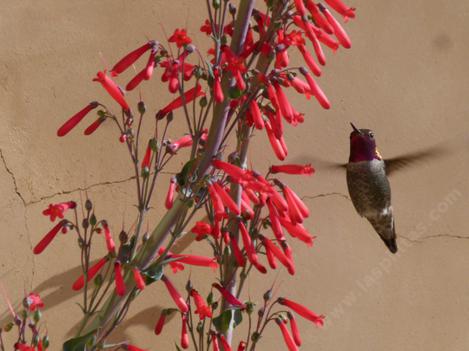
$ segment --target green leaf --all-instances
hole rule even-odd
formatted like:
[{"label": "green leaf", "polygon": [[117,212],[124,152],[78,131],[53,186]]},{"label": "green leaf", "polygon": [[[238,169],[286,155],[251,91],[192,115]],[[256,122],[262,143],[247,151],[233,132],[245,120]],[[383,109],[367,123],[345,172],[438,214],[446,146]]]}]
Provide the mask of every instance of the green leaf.
[{"label": "green leaf", "polygon": [[148,270],[144,272],[143,273],[146,285],[148,285],[155,282],[156,281],[160,280],[163,274],[163,268],[161,264],[159,264],[154,266],[150,266]]},{"label": "green leaf", "polygon": [[220,333],[225,333],[228,329],[232,320],[233,320],[233,327],[235,327],[241,323],[242,321],[242,312],[239,310],[225,310],[224,312],[217,317],[213,319],[213,323],[214,325]]},{"label": "green leaf", "polygon": [[89,333],[79,337],[73,338],[67,341],[63,344],[63,351],[85,351],[86,349],[94,344],[96,338],[95,336],[96,330],[94,330],[90,332]]}]

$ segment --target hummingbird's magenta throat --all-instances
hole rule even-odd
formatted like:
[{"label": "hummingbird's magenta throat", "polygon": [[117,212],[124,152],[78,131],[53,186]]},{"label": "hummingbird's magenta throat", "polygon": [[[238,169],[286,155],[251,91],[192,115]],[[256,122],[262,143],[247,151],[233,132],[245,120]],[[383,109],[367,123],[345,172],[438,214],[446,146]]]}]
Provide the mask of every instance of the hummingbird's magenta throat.
[{"label": "hummingbird's magenta throat", "polygon": [[350,142],[350,151],[349,162],[354,162],[371,161],[375,159],[380,159],[376,151],[376,145],[374,140],[366,135],[355,134],[351,137]]}]

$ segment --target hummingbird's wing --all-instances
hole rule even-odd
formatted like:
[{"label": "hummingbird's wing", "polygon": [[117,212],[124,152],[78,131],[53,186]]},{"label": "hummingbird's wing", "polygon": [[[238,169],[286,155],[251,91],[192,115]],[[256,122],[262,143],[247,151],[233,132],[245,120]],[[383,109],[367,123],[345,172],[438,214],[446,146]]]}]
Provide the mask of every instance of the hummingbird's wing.
[{"label": "hummingbird's wing", "polygon": [[416,165],[424,161],[437,157],[441,156],[448,151],[441,147],[434,147],[424,150],[410,153],[384,160],[386,168],[387,175],[391,175],[397,171]]}]

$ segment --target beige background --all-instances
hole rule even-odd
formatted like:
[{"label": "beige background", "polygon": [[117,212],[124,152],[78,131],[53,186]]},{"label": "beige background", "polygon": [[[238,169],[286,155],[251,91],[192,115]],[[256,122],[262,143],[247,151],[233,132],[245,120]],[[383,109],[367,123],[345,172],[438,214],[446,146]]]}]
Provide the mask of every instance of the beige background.
[{"label": "beige background", "polygon": [[[292,187],[308,199],[313,214],[306,225],[319,237],[313,250],[295,244],[298,272],[292,279],[283,272],[270,274],[262,287],[252,278],[246,291],[254,298],[259,298],[264,290],[275,278],[279,283],[279,293],[304,302],[315,310],[327,315],[327,328],[320,330],[301,320],[300,326],[304,339],[304,350],[467,350],[469,346],[469,278],[468,169],[469,1],[349,0],[358,10],[358,18],[346,27],[353,40],[353,49],[328,55],[328,63],[320,83],[333,102],[333,108],[327,112],[298,96],[292,96],[295,106],[306,113],[305,125],[287,131],[291,160],[322,159],[345,161],[348,156],[349,121],[375,130],[381,152],[385,157],[449,142],[451,154],[437,160],[425,162],[392,178],[393,197],[401,254],[391,258],[367,222],[356,215],[347,194],[344,174],[329,171],[320,167],[313,178],[288,180]],[[46,325],[55,351],[81,315],[69,287],[78,273],[79,256],[73,235],[61,236],[40,256],[32,257],[31,248],[52,225],[40,213],[48,203],[69,199],[79,200],[86,192],[95,201],[98,214],[109,219],[115,232],[120,230],[123,216],[128,227],[134,214],[134,184],[126,179],[131,175],[127,155],[110,124],[106,124],[92,137],[84,138],[78,130],[59,140],[55,135],[56,128],[73,113],[95,98],[107,99],[102,90],[90,80],[105,62],[109,65],[148,38],[164,40],[163,31],[187,25],[194,33],[205,18],[205,2],[200,0],[104,1],[2,0],[0,9],[0,224],[2,240],[0,250],[0,279],[14,301],[32,288],[44,296],[48,307],[45,312]],[[155,337],[151,330],[158,316],[158,306],[169,306],[166,291],[159,285],[147,290],[131,311],[131,320],[120,329],[120,337],[133,339],[141,346],[156,350],[172,349],[173,337],[168,328],[162,337]],[[166,88],[158,87],[157,78],[142,91],[151,110],[169,101]],[[265,153],[266,138],[260,133],[251,151],[252,159],[260,162],[259,169],[275,161],[272,152]],[[276,326],[271,326],[260,350],[280,350],[280,335]],[[193,270],[193,279],[200,287],[202,277],[209,283],[207,271]],[[181,322],[173,320],[170,325],[177,339]],[[179,287],[188,274],[187,270],[175,279]],[[153,210],[150,226],[158,220],[158,210]],[[179,126],[170,135],[177,138],[182,130]],[[201,36],[196,36],[194,44],[203,46]],[[203,247],[191,247],[190,252],[203,252]],[[163,195],[158,195],[154,205],[160,206]],[[180,163],[174,162],[171,170],[178,170]]]}]

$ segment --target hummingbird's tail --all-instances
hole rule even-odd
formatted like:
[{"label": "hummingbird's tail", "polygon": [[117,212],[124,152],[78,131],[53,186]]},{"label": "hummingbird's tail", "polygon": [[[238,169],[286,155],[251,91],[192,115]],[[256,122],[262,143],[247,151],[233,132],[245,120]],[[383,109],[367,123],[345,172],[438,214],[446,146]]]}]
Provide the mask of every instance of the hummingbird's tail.
[{"label": "hummingbird's tail", "polygon": [[382,215],[377,218],[375,217],[370,217],[366,219],[371,223],[373,227],[390,251],[391,253],[395,254],[398,250],[396,239],[394,220],[392,213],[386,215]]}]

